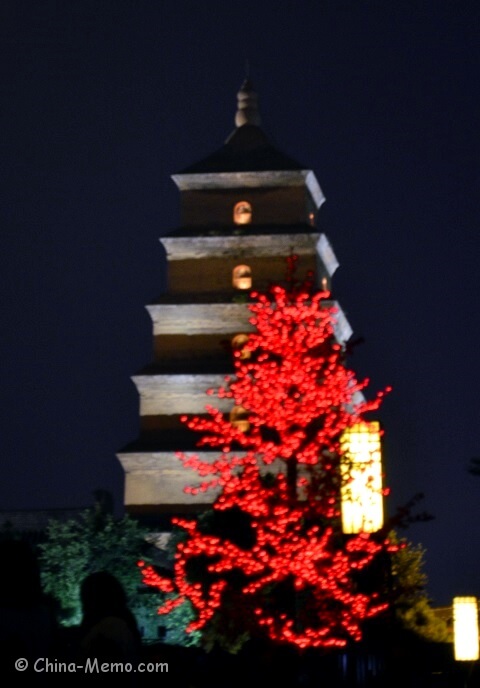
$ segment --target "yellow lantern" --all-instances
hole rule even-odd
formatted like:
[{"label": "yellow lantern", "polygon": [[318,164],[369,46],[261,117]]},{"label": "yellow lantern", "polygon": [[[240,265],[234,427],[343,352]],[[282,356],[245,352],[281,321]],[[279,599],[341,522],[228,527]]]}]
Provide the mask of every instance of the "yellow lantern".
[{"label": "yellow lantern", "polygon": [[455,659],[459,661],[475,661],[479,659],[479,638],[478,615],[478,605],[476,597],[462,596],[458,596],[453,598],[454,647],[454,651]]},{"label": "yellow lantern", "polygon": [[342,449],[341,472],[342,477],[341,498],[342,528],[344,533],[351,534],[362,532],[377,532],[383,525],[383,496],[380,427],[378,421],[357,423],[343,432],[341,441]]}]

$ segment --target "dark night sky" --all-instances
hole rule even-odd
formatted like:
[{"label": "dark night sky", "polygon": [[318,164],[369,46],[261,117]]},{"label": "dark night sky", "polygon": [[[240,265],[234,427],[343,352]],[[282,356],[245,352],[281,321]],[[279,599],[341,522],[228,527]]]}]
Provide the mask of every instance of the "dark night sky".
[{"label": "dark night sky", "polygon": [[431,521],[413,526],[404,534],[425,546],[430,594],[436,604],[448,604],[454,594],[480,594],[480,479],[467,474],[468,459],[480,454],[479,348],[479,151],[480,4],[475,1],[265,1],[41,0],[4,0],[0,7],[1,276],[2,318],[0,345],[2,412],[0,509],[89,506],[95,487],[110,489],[121,509],[123,477],[115,452],[138,435],[138,396],[130,377],[152,359],[151,323],[144,307],[164,290],[164,257],[158,238],[178,225],[178,195],[170,175],[217,149],[232,130],[237,95],[248,57],[251,77],[259,95],[264,130],[278,147],[314,170],[327,199],[319,215],[319,227],[326,233],[341,264],[332,286],[357,336],[366,339],[351,358],[352,367],[371,378],[370,392],[393,385],[379,415],[385,427],[385,459],[391,512],[418,491],[426,495],[421,507],[436,517]]}]

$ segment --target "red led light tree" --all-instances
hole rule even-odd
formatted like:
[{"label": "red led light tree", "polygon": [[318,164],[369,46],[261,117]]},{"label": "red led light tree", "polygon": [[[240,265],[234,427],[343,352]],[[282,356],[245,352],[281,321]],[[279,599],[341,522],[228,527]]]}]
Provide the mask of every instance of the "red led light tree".
[{"label": "red led light tree", "polygon": [[202,483],[188,489],[191,493],[213,489],[218,491],[211,512],[201,519],[173,519],[186,535],[176,550],[173,578],[165,578],[140,562],[145,582],[167,593],[174,593],[158,612],[165,613],[189,599],[197,615],[187,630],[205,630],[211,624],[235,626],[238,632],[264,632],[272,640],[302,647],[340,647],[362,637],[362,622],[382,611],[387,606],[377,591],[368,590],[358,581],[380,555],[394,548],[382,532],[346,536],[340,531],[340,487],[349,476],[340,470],[342,433],[381,405],[382,391],[371,402],[358,395],[367,385],[369,380],[357,381],[353,372],[347,367],[345,350],[334,337],[335,313],[327,292],[314,290],[309,280],[299,285],[294,282],[291,271],[288,287],[275,286],[265,294],[252,293],[249,307],[255,329],[241,351],[234,351],[234,374],[222,388],[207,393],[229,399],[248,419],[237,422],[209,405],[205,417],[182,418],[189,428],[202,434],[198,446],[217,448],[220,456],[211,463],[190,455],[178,455],[185,467],[196,469]]}]

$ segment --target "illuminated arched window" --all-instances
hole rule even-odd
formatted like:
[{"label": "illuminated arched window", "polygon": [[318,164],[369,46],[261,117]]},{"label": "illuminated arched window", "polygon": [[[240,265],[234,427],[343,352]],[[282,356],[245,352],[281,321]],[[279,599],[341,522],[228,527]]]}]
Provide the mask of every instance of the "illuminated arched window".
[{"label": "illuminated arched window", "polygon": [[249,290],[252,286],[252,281],[251,270],[249,266],[245,265],[238,265],[233,269],[232,280],[233,286],[238,289],[243,290]]},{"label": "illuminated arched window", "polygon": [[231,411],[229,417],[231,424],[238,428],[242,432],[247,432],[250,427],[249,419],[249,414],[247,410],[241,406],[234,406]]},{"label": "illuminated arched window", "polygon": [[248,349],[244,348],[248,341],[248,335],[244,334],[239,334],[234,337],[233,338],[231,343],[233,351],[240,353],[240,359],[243,360],[249,359],[251,357],[251,353]]},{"label": "illuminated arched window", "polygon": [[246,224],[250,224],[252,220],[252,209],[251,204],[246,201],[241,201],[236,203],[233,210],[233,220],[235,224],[240,225]]}]

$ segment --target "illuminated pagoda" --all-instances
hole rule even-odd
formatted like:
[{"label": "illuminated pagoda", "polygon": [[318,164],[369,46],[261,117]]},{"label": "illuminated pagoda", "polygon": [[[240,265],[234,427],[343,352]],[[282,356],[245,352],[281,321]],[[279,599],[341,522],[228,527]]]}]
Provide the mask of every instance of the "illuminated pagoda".
[{"label": "illuminated pagoda", "polygon": [[[313,171],[286,155],[271,144],[261,127],[256,93],[247,78],[239,90],[234,129],[221,148],[172,177],[180,193],[181,227],[159,239],[167,252],[168,292],[147,307],[153,323],[154,361],[132,377],[140,398],[140,432],[138,438],[118,453],[125,475],[125,508],[128,513],[144,520],[167,523],[170,516],[202,511],[215,498],[213,493],[185,494],[184,487],[197,481],[197,474],[184,468],[175,453],[194,451],[205,459],[217,457],[217,452],[195,449],[199,438],[180,421],[182,415],[203,414],[208,400],[206,389],[220,387],[232,369],[232,348],[241,348],[252,327],[249,323],[248,294],[251,288],[263,290],[273,283],[283,283],[286,275],[286,257],[297,255],[299,277],[312,270],[316,286],[329,290],[338,263],[327,238],[316,226],[317,213],[325,199]],[[353,331],[337,303],[335,337],[343,345],[350,339]],[[233,408],[229,399],[215,401],[216,407],[237,423],[242,423],[242,409]]]}]

